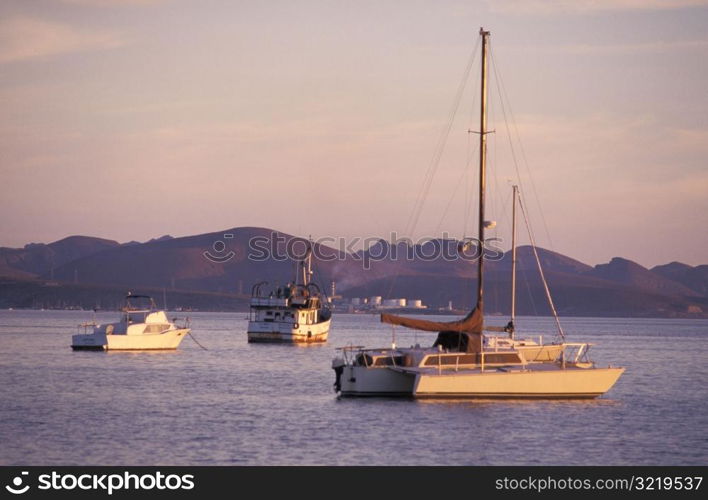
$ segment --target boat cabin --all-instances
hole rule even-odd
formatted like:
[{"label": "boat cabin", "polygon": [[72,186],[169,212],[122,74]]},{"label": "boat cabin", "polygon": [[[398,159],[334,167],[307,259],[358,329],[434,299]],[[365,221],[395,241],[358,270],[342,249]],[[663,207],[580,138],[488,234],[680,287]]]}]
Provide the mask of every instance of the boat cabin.
[{"label": "boat cabin", "polygon": [[[450,352],[441,348],[434,349],[428,348],[412,348],[402,350],[360,349],[355,353],[350,351],[348,356],[354,355],[350,362],[354,366],[364,366],[368,368],[406,367],[435,368],[445,370],[488,368],[514,365],[518,366],[527,364],[522,353],[517,351],[481,352],[476,353],[460,352]],[[348,357],[347,348],[343,348],[343,354]]]},{"label": "boat cabin", "polygon": [[294,285],[290,283],[284,287],[279,287],[265,296],[261,295],[260,284],[254,286],[250,303],[251,316],[249,321],[291,323],[295,325],[313,325],[329,319],[329,310],[324,308],[317,289],[314,285]]}]

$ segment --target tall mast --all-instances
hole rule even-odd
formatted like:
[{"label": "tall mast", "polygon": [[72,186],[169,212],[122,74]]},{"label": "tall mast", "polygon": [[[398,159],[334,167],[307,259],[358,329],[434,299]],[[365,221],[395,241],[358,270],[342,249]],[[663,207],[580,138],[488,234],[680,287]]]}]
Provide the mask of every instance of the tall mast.
[{"label": "tall mast", "polygon": [[511,313],[509,334],[510,338],[514,339],[514,325],[515,317],[516,295],[516,268],[517,264],[516,247],[516,211],[518,186],[513,184],[512,188],[513,192],[512,193],[512,229],[511,252]]},{"label": "tall mast", "polygon": [[304,282],[305,285],[309,285],[310,279],[312,275],[312,269],[311,265],[312,259],[312,240],[310,240],[310,246],[308,250],[307,263],[306,274],[306,278]]},{"label": "tall mast", "polygon": [[296,280],[296,284],[300,284],[304,286],[308,286],[309,262],[309,250],[304,257],[298,262],[298,279]]},{"label": "tall mast", "polygon": [[[300,284],[306,286],[310,283],[310,279],[312,274],[312,266],[311,262],[312,258],[312,250],[313,242],[311,238],[308,241],[308,246],[306,250],[305,254],[297,263],[296,284]],[[303,281],[298,281],[301,279]]]},{"label": "tall mast", "polygon": [[486,158],[487,93],[487,62],[488,40],[490,32],[480,28],[480,34],[482,38],[481,79],[480,131],[479,160],[480,165],[479,192],[479,232],[478,236],[480,252],[478,263],[477,309],[482,313],[483,311],[483,277],[484,257],[485,239],[484,235],[485,221],[485,212]]}]

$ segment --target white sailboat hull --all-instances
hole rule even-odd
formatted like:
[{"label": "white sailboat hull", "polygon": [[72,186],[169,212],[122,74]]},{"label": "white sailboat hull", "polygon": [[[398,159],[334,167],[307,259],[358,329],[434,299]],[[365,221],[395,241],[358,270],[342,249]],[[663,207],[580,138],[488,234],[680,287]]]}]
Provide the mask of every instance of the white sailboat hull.
[{"label": "white sailboat hull", "polygon": [[432,398],[440,397],[497,398],[594,398],[603,394],[612,387],[624,371],[624,368],[571,368],[562,369],[533,369],[514,371],[484,371],[474,370],[452,373],[422,372],[417,375],[413,395],[419,398],[425,397]]},{"label": "white sailboat hull", "polygon": [[563,369],[556,367],[531,366],[527,369],[489,370],[441,370],[422,368],[372,368],[348,365],[344,367],[341,379],[341,396],[408,396],[418,398],[558,398],[574,399],[594,398],[607,392],[624,372],[624,368],[584,368],[570,367]]},{"label": "white sailboat hull", "polygon": [[175,329],[160,333],[147,333],[135,335],[119,334],[107,334],[98,332],[90,334],[78,334],[72,336],[72,349],[77,350],[175,350],[190,330],[188,329]]},{"label": "white sailboat hull", "polygon": [[343,396],[411,396],[413,395],[416,378],[415,374],[401,372],[388,369],[372,369],[362,366],[356,366],[348,365],[343,367],[341,379],[341,390],[340,394]]},{"label": "white sailboat hull", "polygon": [[318,343],[327,341],[331,319],[322,322],[313,324],[301,324],[296,328],[292,322],[265,321],[249,321],[247,334],[249,342],[304,343]]}]

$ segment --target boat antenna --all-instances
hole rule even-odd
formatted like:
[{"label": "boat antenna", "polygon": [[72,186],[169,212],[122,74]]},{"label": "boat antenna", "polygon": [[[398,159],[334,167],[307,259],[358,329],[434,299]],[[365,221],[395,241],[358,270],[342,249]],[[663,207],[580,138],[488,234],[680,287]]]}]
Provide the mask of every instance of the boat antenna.
[{"label": "boat antenna", "polygon": [[305,285],[309,284],[313,273],[312,270],[312,261],[313,245],[313,241],[311,235],[310,235],[308,240],[307,261],[306,278]]}]

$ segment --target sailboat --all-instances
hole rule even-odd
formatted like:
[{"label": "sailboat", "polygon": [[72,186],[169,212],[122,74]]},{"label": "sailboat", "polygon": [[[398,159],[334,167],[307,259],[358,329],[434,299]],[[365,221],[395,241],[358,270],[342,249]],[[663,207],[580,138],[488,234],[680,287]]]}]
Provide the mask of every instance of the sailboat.
[{"label": "sailboat", "polygon": [[249,343],[266,342],[295,343],[319,343],[327,341],[331,319],[331,312],[318,285],[311,281],[312,272],[312,249],[310,245],[303,259],[298,261],[295,281],[269,292],[262,290],[267,282],[258,283],[253,286],[250,304],[250,313],[247,334]]},{"label": "sailboat", "polygon": [[505,349],[484,347],[484,267],[486,156],[487,114],[487,67],[489,30],[480,29],[482,52],[479,163],[479,206],[478,239],[480,250],[477,262],[477,299],[473,308],[463,319],[447,322],[432,321],[389,314],[381,314],[381,322],[423,331],[438,332],[432,347],[413,346],[409,348],[397,347],[394,342],[390,348],[368,349],[362,346],[349,346],[341,348],[331,363],[335,373],[335,390],[342,396],[405,396],[419,398],[594,398],[607,392],[624,372],[624,368],[596,366],[588,357],[589,343],[563,343],[558,358],[547,362],[534,362],[527,359],[528,352],[513,343]]}]

